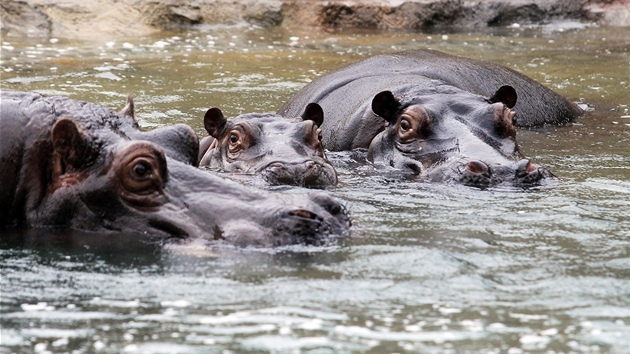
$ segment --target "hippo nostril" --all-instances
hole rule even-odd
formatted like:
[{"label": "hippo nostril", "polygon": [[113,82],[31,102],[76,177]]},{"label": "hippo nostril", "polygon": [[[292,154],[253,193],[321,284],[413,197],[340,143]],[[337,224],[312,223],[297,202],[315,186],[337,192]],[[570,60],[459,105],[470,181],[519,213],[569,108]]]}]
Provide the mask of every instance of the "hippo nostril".
[{"label": "hippo nostril", "polygon": [[422,170],[421,166],[415,163],[407,163],[405,166],[411,170],[412,170],[414,174],[418,175],[421,174]]},{"label": "hippo nostril", "polygon": [[305,168],[310,171],[311,170],[318,168],[318,164],[314,161],[313,160],[309,160],[304,163]]},{"label": "hippo nostril", "polygon": [[531,184],[536,183],[542,179],[553,175],[545,169],[537,166],[526,159],[525,159],[518,162],[516,170],[516,178],[517,184]]},{"label": "hippo nostril", "polygon": [[335,203],[331,205],[327,208],[331,215],[338,215],[342,210],[342,208],[340,204],[339,203]]},{"label": "hippo nostril", "polygon": [[338,202],[327,195],[323,194],[312,194],[311,197],[314,202],[323,208],[331,214],[331,215],[336,216],[345,211],[343,206]]},{"label": "hippo nostril", "polygon": [[464,169],[461,173],[461,177],[460,181],[467,185],[483,187],[487,186],[495,182],[493,178],[493,172],[489,166],[485,163],[480,161],[471,161],[466,164]]},{"label": "hippo nostril", "polygon": [[529,173],[533,172],[537,170],[537,167],[533,164],[530,162],[529,161],[526,167],[526,171]]},{"label": "hippo nostril", "polygon": [[533,172],[537,170],[537,167],[528,160],[527,159],[523,159],[518,162],[516,170],[516,175],[518,178],[522,178]]},{"label": "hippo nostril", "polygon": [[487,173],[489,169],[488,170],[488,166],[484,163],[479,161],[471,161],[466,164],[466,169],[469,171],[473,173],[480,174]]},{"label": "hippo nostril", "polygon": [[280,168],[284,167],[284,164],[283,164],[279,162],[275,162],[269,165],[269,166],[273,168]]},{"label": "hippo nostril", "polygon": [[296,209],[298,210],[293,210],[287,213],[290,214],[288,215],[295,216],[307,219],[311,219],[315,220],[319,217],[314,213],[307,210],[301,209]]}]

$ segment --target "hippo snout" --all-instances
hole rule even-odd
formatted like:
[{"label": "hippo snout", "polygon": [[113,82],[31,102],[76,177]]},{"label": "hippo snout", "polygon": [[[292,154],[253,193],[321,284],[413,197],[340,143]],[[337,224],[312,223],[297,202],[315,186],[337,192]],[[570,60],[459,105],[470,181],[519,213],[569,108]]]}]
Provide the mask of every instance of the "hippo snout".
[{"label": "hippo snout", "polygon": [[502,183],[511,183],[516,186],[520,186],[524,187],[534,185],[547,178],[551,178],[555,177],[550,171],[531,162],[527,159],[522,159],[510,165],[490,165],[482,161],[477,160],[469,161],[458,168],[459,177],[459,181],[466,185],[478,187],[486,187]]},{"label": "hippo snout", "polygon": [[[181,227],[190,229],[186,234],[193,235],[202,235],[210,240],[222,240],[230,244],[245,247],[271,247],[295,245],[321,246],[334,244],[340,240],[348,237],[351,224],[346,208],[339,202],[325,193],[298,193],[294,194],[272,193],[270,199],[258,201],[245,211],[241,208],[231,209],[228,202],[223,203],[224,212],[228,213],[228,217],[216,219],[216,226],[206,229],[196,229],[188,223]],[[208,213],[201,213],[201,218]]]},{"label": "hippo snout", "polygon": [[343,238],[347,236],[347,232],[350,222],[345,207],[332,198],[322,194],[310,195],[312,201],[320,207],[294,209],[282,212],[279,216],[274,227],[274,233],[273,246],[279,246],[297,244],[321,246],[335,241],[339,238]]},{"label": "hippo snout", "polygon": [[[274,246],[278,246],[292,244],[319,245],[323,243],[330,233],[330,227],[320,215],[304,209],[296,209],[288,212],[280,218],[276,228],[277,233],[279,237],[273,238]],[[291,230],[291,232],[286,232],[285,230]]]},{"label": "hippo snout", "polygon": [[263,178],[272,185],[289,185],[310,188],[315,188],[322,189],[328,186],[335,185],[337,181],[336,173],[330,164],[320,162],[313,160],[306,160],[306,161],[294,163],[280,162],[271,162],[262,172]]},{"label": "hippo snout", "polygon": [[327,212],[336,217],[341,217],[344,221],[349,223],[347,216],[347,211],[345,207],[341,203],[325,194],[318,193],[316,194],[311,194],[310,196],[312,201],[321,207]]}]

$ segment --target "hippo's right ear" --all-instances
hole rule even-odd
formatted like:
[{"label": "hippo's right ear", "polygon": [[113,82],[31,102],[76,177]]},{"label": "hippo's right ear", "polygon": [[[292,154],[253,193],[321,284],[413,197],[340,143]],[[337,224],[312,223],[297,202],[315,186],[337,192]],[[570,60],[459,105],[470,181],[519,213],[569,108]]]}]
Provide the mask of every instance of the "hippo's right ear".
[{"label": "hippo's right ear", "polygon": [[373,112],[384,119],[391,124],[395,124],[397,119],[396,113],[399,111],[400,106],[400,102],[396,99],[391,91],[382,91],[376,95],[373,99],[372,104],[372,108]]},{"label": "hippo's right ear", "polygon": [[51,136],[54,154],[54,171],[59,175],[67,173],[69,169],[76,169],[83,165],[85,161],[89,146],[87,138],[82,131],[71,118],[66,117],[62,117],[53,125]]},{"label": "hippo's right ear", "polygon": [[489,98],[491,102],[495,103],[500,102],[504,104],[509,108],[513,108],[516,104],[517,100],[517,94],[515,89],[512,86],[506,85],[502,86]]},{"label": "hippo's right ear", "polygon": [[310,120],[314,122],[318,127],[322,126],[324,118],[324,113],[322,108],[319,104],[315,103],[309,103],[306,107],[304,112],[301,116],[303,120]]},{"label": "hippo's right ear", "polygon": [[125,106],[118,114],[122,116],[126,116],[130,117],[135,120],[135,105],[133,99],[133,98],[130,93],[127,97],[127,103]]},{"label": "hippo's right ear", "polygon": [[204,119],[204,126],[207,132],[214,138],[219,139],[222,131],[225,126],[227,121],[222,112],[219,108],[213,107],[208,110],[205,114]]}]

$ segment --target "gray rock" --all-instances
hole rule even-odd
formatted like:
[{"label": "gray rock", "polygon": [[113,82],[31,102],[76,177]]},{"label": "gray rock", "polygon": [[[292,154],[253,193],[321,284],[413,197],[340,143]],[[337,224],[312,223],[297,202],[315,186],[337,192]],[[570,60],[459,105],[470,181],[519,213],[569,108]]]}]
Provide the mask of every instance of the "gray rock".
[{"label": "gray rock", "polygon": [[52,29],[51,19],[46,13],[27,1],[4,1],[0,3],[0,12],[1,18],[0,25],[0,29],[10,32],[15,32],[31,36],[46,37],[51,35]]},{"label": "gray rock", "polygon": [[123,37],[131,34],[139,36],[179,27],[187,27],[203,24],[225,24],[248,23],[263,26],[312,27],[321,29],[336,28],[422,29],[454,27],[469,29],[509,25],[513,23],[534,24],[566,19],[593,21],[603,24],[617,26],[630,26],[630,0],[332,0],[326,1],[314,0],[133,0],[102,1],[98,0],[3,0],[0,4],[0,28],[9,35],[23,35],[43,37],[53,36],[71,38]]}]

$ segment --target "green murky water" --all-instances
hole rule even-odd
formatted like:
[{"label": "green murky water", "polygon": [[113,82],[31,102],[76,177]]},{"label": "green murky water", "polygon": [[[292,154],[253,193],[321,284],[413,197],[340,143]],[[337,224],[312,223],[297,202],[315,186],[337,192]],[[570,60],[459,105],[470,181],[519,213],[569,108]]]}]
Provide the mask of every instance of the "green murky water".
[{"label": "green murky water", "polygon": [[214,249],[202,244],[195,247],[116,247],[126,241],[101,243],[90,235],[74,235],[73,243],[58,241],[61,236],[34,230],[26,242],[6,240],[14,234],[5,230],[0,246],[1,352],[106,353],[396,353],[440,352],[527,353],[628,353],[630,348],[630,30],[622,28],[605,28],[566,23],[548,26],[505,28],[482,33],[325,33],[271,31],[246,27],[212,27],[145,38],[128,38],[105,42],[82,42],[54,39],[2,38],[0,70],[2,89],[33,91],[100,103],[115,110],[123,107],[127,93],[134,94],[141,125],[146,128],[184,122],[203,135],[202,115],[208,107],[219,106],[227,116],[254,111],[274,111],[303,84],[329,70],[371,55],[412,48],[427,48],[499,62],[533,77],[571,99],[592,105],[593,111],[570,126],[517,132],[524,154],[562,177],[562,183],[530,190],[497,189],[487,190],[395,180],[371,174],[344,154],[329,155],[339,169],[342,185],[328,192],[345,202],[354,220],[352,239],[345,246],[275,250]]}]

